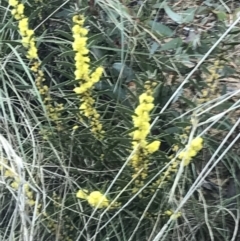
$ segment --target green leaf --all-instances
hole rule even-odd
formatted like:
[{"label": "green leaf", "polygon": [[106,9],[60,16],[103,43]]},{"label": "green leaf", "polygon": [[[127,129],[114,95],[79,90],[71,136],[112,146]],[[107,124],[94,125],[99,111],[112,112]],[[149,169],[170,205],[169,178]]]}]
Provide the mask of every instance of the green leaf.
[{"label": "green leaf", "polygon": [[175,49],[181,46],[182,44],[182,39],[180,38],[176,38],[174,39],[173,39],[163,45],[162,46],[160,49],[160,50],[164,51],[172,49]]},{"label": "green leaf", "polygon": [[99,59],[105,56],[103,51],[101,49],[97,48],[96,47],[95,45],[94,47],[89,48],[91,49],[91,51],[96,58]]},{"label": "green leaf", "polygon": [[172,11],[166,3],[164,6],[164,9],[166,13],[173,21],[178,23],[181,24],[184,22],[183,19],[184,18],[180,15]]},{"label": "green leaf", "polygon": [[229,77],[235,74],[236,73],[236,69],[232,68],[228,66],[224,66],[221,70],[221,75],[224,77],[228,77],[229,75]]},{"label": "green leaf", "polygon": [[233,16],[233,21],[237,20],[238,16],[239,18],[240,12],[240,8],[236,8],[234,11]]},{"label": "green leaf", "polygon": [[154,4],[152,7],[152,8],[156,8],[159,9],[163,8],[164,4],[165,3],[156,3],[158,4]]},{"label": "green leaf", "polygon": [[73,50],[68,50],[70,51],[65,51],[65,52],[58,55],[59,57],[70,56],[74,56],[75,55],[75,51]]},{"label": "green leaf", "polygon": [[164,36],[168,36],[169,37],[173,35],[173,31],[168,27],[167,26],[157,22],[153,21],[149,21],[148,24],[152,29],[153,30],[160,34]]},{"label": "green leaf", "polygon": [[150,51],[150,55],[153,55],[158,48],[160,47],[159,43],[158,43],[154,41],[151,46]]},{"label": "green leaf", "polygon": [[179,128],[177,127],[170,127],[170,128],[163,130],[168,134],[174,134],[179,133]]},{"label": "green leaf", "polygon": [[70,67],[68,68],[72,69],[74,68],[74,64],[69,62],[62,61],[58,61],[56,62],[60,65],[66,66],[64,67]]},{"label": "green leaf", "polygon": [[70,40],[71,42],[73,40],[73,36],[72,35],[67,33],[67,32],[60,30],[56,30],[56,33],[62,36],[66,39]]},{"label": "green leaf", "polygon": [[225,12],[219,11],[211,11],[215,14],[216,14],[219,21],[225,21],[227,18],[227,14]]},{"label": "green leaf", "polygon": [[78,82],[74,80],[75,81],[66,81],[59,84],[55,85],[51,87],[51,90],[58,89],[59,89],[64,86],[68,86],[73,84],[71,83]]},{"label": "green leaf", "polygon": [[[127,106],[130,106],[130,104],[128,100],[127,99],[127,95],[126,90],[118,86],[114,85],[111,86],[108,82],[104,81],[101,81],[95,84],[95,89],[99,91],[104,91],[104,94],[108,95],[111,99],[114,99],[121,102],[123,104]],[[113,91],[114,90],[116,91]]]},{"label": "green leaf", "polygon": [[232,46],[239,45],[240,43],[240,42],[229,42],[231,43],[226,43],[223,45],[227,46],[230,45],[228,46]]},{"label": "green leaf", "polygon": [[53,17],[60,18],[65,18],[63,19],[71,18],[71,15],[69,15],[73,12],[69,9],[65,9],[61,11],[54,14]]},{"label": "green leaf", "polygon": [[129,82],[133,80],[134,78],[135,80],[135,74],[133,70],[129,67],[122,63],[118,62],[117,62],[112,65],[113,69],[117,70],[117,72],[118,72],[122,75],[119,77],[127,82]]},{"label": "green leaf", "polygon": [[188,9],[184,12],[183,12],[180,14],[176,13],[173,11],[172,10],[167,4],[164,4],[164,9],[166,13],[173,21],[178,23],[179,24],[188,23],[193,21],[194,20],[194,16],[195,14],[196,8],[192,8]]},{"label": "green leaf", "polygon": [[177,128],[178,126],[178,130],[179,128],[180,130],[184,128],[189,126],[190,124],[191,126],[190,122],[174,122],[174,124]]},{"label": "green leaf", "polygon": [[33,89],[33,86],[29,85],[15,85],[16,89],[22,90]]},{"label": "green leaf", "polygon": [[54,51],[50,52],[49,56],[48,54],[43,60],[42,59],[41,66],[44,66],[48,61],[48,60],[52,58],[52,57],[57,55],[57,51],[52,50]]},{"label": "green leaf", "polygon": [[189,8],[191,9],[187,9],[183,14],[184,18],[184,22],[187,23],[189,23],[193,21],[194,19],[195,13],[197,9],[198,8]]},{"label": "green leaf", "polygon": [[191,107],[195,108],[193,107],[196,107],[195,103],[186,98],[182,96],[181,96],[178,98],[183,100],[181,101],[183,101],[187,104],[188,104],[189,109]]},{"label": "green leaf", "polygon": [[[79,98],[79,95],[75,93],[71,93],[73,94],[68,94],[61,97],[67,99],[72,98]],[[70,109],[69,110],[70,112]]]},{"label": "green leaf", "polygon": [[[59,70],[59,68],[57,68],[58,70],[59,76],[63,76],[67,78],[65,79],[73,79],[74,77],[73,73],[72,75],[70,70],[68,73],[67,71],[63,69],[64,70]],[[72,71],[72,68],[71,69]]]}]

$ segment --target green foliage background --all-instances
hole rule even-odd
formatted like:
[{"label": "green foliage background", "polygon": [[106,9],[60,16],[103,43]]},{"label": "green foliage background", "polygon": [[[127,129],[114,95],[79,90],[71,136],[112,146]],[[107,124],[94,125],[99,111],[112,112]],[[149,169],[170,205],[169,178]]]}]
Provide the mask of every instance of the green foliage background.
[{"label": "green foliage background", "polygon": [[[1,157],[9,160],[9,165],[19,170],[18,156],[24,168],[24,179],[32,185],[36,202],[41,204],[41,216],[36,219],[37,209],[32,207],[22,213],[18,201],[20,197],[11,187],[11,178],[4,177],[3,170],[1,176],[0,235],[2,240],[172,240],[231,240],[236,226],[228,212],[232,210],[228,203],[237,195],[228,196],[226,190],[232,188],[232,181],[227,185],[226,179],[234,180],[236,192],[238,182],[239,160],[238,141],[239,97],[236,93],[228,99],[229,89],[236,91],[239,89],[238,80],[238,65],[239,23],[209,54],[208,52],[216,42],[227,30],[239,15],[239,2],[224,3],[217,1],[150,1],[50,1],[43,1],[24,2],[31,26],[35,31],[39,53],[48,86],[55,103],[65,105],[60,117],[64,127],[60,132],[49,118],[37,89],[22,46],[16,23],[12,17],[7,1],[2,1],[0,9],[0,70],[1,78],[0,85]],[[158,84],[154,93],[155,107],[151,114],[153,124],[148,140],[161,140],[161,147],[151,158],[150,172],[146,183],[154,177],[159,178],[169,163],[169,155],[176,155],[172,148],[176,145],[183,149],[188,142],[189,132],[184,143],[185,128],[189,126],[197,127],[194,135],[204,135],[204,149],[183,172],[179,179],[173,200],[169,203],[169,194],[178,174],[173,172],[165,187],[153,193],[145,186],[142,197],[131,193],[131,169],[125,164],[131,153],[131,140],[129,133],[133,131],[132,116],[138,103],[138,97],[142,92],[146,80],[155,80]],[[74,78],[74,54],[72,47],[71,18],[77,11],[87,16],[86,25],[89,30],[88,41],[92,67],[104,66],[104,74],[100,82],[95,85],[94,95],[106,134],[102,141],[96,140],[92,135],[86,123],[76,130],[72,128],[79,123],[79,99],[73,91],[76,82]],[[76,193],[79,189],[98,190],[106,194],[110,200],[116,199],[122,204],[119,208],[111,210],[95,210],[85,201],[76,198]],[[217,71],[219,81],[217,88],[218,95],[201,105],[196,105],[201,92],[207,85],[207,80],[211,74],[210,69],[216,60],[221,61],[221,66]],[[166,211],[179,209],[183,216],[170,222]],[[195,70],[196,65],[206,56],[205,61]],[[197,187],[192,184],[198,179]],[[198,124],[192,123],[197,118]]]}]

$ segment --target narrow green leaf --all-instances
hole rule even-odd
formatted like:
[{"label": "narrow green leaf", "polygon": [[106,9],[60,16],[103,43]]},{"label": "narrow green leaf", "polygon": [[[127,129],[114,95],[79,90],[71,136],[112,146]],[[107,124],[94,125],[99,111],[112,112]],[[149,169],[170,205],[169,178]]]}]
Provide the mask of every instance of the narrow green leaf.
[{"label": "narrow green leaf", "polygon": [[173,35],[173,31],[168,27],[167,26],[157,22],[153,21],[149,21],[148,24],[152,29],[153,30],[160,34],[164,36],[169,36],[169,37]]},{"label": "narrow green leaf", "polygon": [[49,55],[48,55],[42,60],[41,65],[42,66],[44,66],[48,61],[50,59],[55,55],[56,56],[57,51],[52,51],[52,53],[51,51]]},{"label": "narrow green leaf", "polygon": [[63,9],[63,10],[54,14],[53,16],[57,18],[70,19],[71,17],[71,13],[73,12],[69,9]]},{"label": "narrow green leaf", "polygon": [[214,15],[215,13],[219,21],[225,21],[227,18],[227,14],[225,12],[219,11],[213,11]]},{"label": "narrow green leaf", "polygon": [[164,4],[165,3],[156,3],[158,4],[154,4],[152,7],[152,8],[156,8],[159,9],[163,8]]},{"label": "narrow green leaf", "polygon": [[24,90],[33,89],[33,86],[29,85],[15,85],[15,88],[20,90]]},{"label": "narrow green leaf", "polygon": [[74,81],[65,81],[65,82],[55,85],[51,87],[51,90],[59,89],[64,86],[68,86],[72,84],[71,83]]},{"label": "narrow green leaf", "polygon": [[63,53],[59,54],[59,57],[70,56],[74,56],[75,55],[75,51],[73,50],[68,50],[70,51],[66,51]]},{"label": "narrow green leaf", "polygon": [[179,14],[173,11],[172,10],[167,4],[164,4],[164,9],[166,13],[173,21],[179,23],[177,24],[189,23],[193,21],[194,20],[194,16],[197,9],[195,8],[191,8],[186,10],[186,11],[179,13]]},{"label": "narrow green leaf", "polygon": [[64,31],[58,30],[56,30],[56,33],[60,34],[60,35],[69,40],[72,41],[73,39],[72,35]]},{"label": "narrow green leaf", "polygon": [[135,77],[134,71],[129,67],[122,63],[118,62],[112,65],[113,69],[117,70],[121,75],[120,77],[127,82],[132,81]]},{"label": "narrow green leaf", "polygon": [[172,49],[175,49],[181,46],[182,44],[182,39],[180,38],[175,38],[168,42],[163,45],[162,46],[160,49],[160,50],[164,51]]},{"label": "narrow green leaf", "polygon": [[164,6],[164,9],[166,13],[173,21],[179,23],[177,24],[182,24],[184,21],[182,16],[172,11],[168,5],[166,3]]},{"label": "narrow green leaf", "polygon": [[182,14],[184,19],[184,23],[188,23],[193,22],[196,10],[198,9],[196,8],[191,8],[189,9],[188,9],[184,12]]},{"label": "narrow green leaf", "polygon": [[151,46],[150,51],[150,55],[153,55],[160,46],[159,43],[158,43],[154,41]]}]

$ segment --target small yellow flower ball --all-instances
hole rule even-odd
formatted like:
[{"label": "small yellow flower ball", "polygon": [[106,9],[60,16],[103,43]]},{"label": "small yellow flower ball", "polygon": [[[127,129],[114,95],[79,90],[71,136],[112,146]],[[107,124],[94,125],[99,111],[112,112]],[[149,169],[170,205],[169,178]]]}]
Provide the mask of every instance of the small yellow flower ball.
[{"label": "small yellow flower ball", "polygon": [[169,216],[171,216],[173,212],[170,210],[168,210],[163,213]]},{"label": "small yellow flower ball", "polygon": [[9,0],[9,5],[14,7],[17,6],[19,2],[16,0]]},{"label": "small yellow flower ball", "polygon": [[21,2],[21,4],[18,4],[16,8],[17,13],[21,15],[24,13],[24,6]]},{"label": "small yellow flower ball", "polygon": [[78,191],[76,195],[77,198],[83,199],[87,199],[88,197],[88,190],[84,189],[82,189]]},{"label": "small yellow flower ball", "polygon": [[19,183],[17,182],[12,182],[11,185],[11,187],[15,189],[16,191],[18,189],[19,185]]},{"label": "small yellow flower ball", "polygon": [[197,138],[193,139],[191,143],[190,144],[190,145],[194,150],[198,152],[199,151],[203,148],[203,139],[200,137],[195,137]]},{"label": "small yellow flower ball", "polygon": [[16,175],[10,170],[6,170],[4,174],[5,177],[13,177]]},{"label": "small yellow flower ball", "polygon": [[176,152],[179,150],[179,146],[178,145],[174,145],[172,148],[173,151]]},{"label": "small yellow flower ball", "polygon": [[28,202],[27,202],[29,206],[34,206],[35,205],[35,201],[33,200],[28,200]]},{"label": "small yellow flower ball", "polygon": [[160,141],[153,141],[153,142],[146,146],[146,148],[149,153],[153,153],[157,151],[158,150],[161,143]]},{"label": "small yellow flower ball", "polygon": [[190,157],[195,157],[197,155],[197,151],[191,148],[189,148],[188,152],[187,150],[187,155]]},{"label": "small yellow flower ball", "polygon": [[175,214],[172,214],[170,218],[171,220],[175,220],[180,217],[181,217],[182,213],[181,215],[181,212],[179,212]]},{"label": "small yellow flower ball", "polygon": [[92,191],[94,192],[91,192],[89,196],[87,198],[88,203],[92,206],[94,207],[103,208],[108,207],[109,205],[109,201],[106,196],[101,193],[102,192],[96,191]]},{"label": "small yellow flower ball", "polygon": [[183,159],[183,166],[185,166],[189,165],[189,164],[192,159],[191,157],[187,156]]},{"label": "small yellow flower ball", "polygon": [[84,20],[85,20],[84,16],[80,15],[75,15],[74,17],[73,15],[72,21],[77,24],[82,25],[84,24]]}]

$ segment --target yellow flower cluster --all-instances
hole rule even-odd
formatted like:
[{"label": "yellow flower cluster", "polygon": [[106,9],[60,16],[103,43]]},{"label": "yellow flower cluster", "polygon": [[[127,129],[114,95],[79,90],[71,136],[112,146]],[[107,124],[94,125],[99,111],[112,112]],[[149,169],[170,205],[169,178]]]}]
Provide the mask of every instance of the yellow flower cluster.
[{"label": "yellow flower cluster", "polygon": [[110,203],[109,199],[103,194],[99,191],[94,191],[90,193],[89,192],[89,191],[85,189],[82,189],[78,191],[76,195],[77,198],[84,199],[88,202],[89,205],[95,208],[101,209],[110,207],[111,209],[120,206],[120,203],[114,202],[116,203]]},{"label": "yellow flower cluster", "polygon": [[[169,166],[166,171],[164,171],[160,178],[159,178],[149,186],[150,189],[153,194],[155,192],[157,188],[163,188],[165,184],[167,184],[171,179],[173,175],[177,172],[180,161],[177,159],[175,159]],[[169,158],[171,161],[172,156],[170,156]],[[166,164],[168,164],[167,162]]]},{"label": "yellow flower cluster", "polygon": [[[40,8],[40,12],[39,10],[38,15],[40,22],[43,20],[43,15],[42,17],[44,3],[43,0],[35,0],[34,2],[40,6],[37,8]],[[42,26],[45,31],[46,29],[45,24],[42,25]]]},{"label": "yellow flower cluster", "polygon": [[22,45],[26,48],[27,52],[26,56],[31,62],[32,60],[32,65],[31,69],[34,74],[37,88],[46,106],[46,110],[50,120],[54,121],[57,125],[57,129],[61,129],[61,122],[60,117],[63,106],[61,105],[53,106],[51,98],[49,94],[49,89],[47,85],[44,85],[45,77],[44,79],[44,74],[40,67],[42,63],[39,61],[37,48],[36,45],[36,40],[34,36],[34,31],[29,28],[29,22],[28,18],[24,14],[24,5],[17,0],[9,0],[9,5],[13,8],[11,12],[13,16],[18,22],[19,32],[22,38]]},{"label": "yellow flower cluster", "polygon": [[88,30],[83,27],[85,20],[84,16],[77,15],[72,18],[74,24],[72,30],[74,41],[72,45],[73,49],[75,52],[75,70],[74,75],[75,73],[75,79],[79,82],[79,87],[74,88],[74,92],[78,94],[80,98],[81,102],[80,109],[80,113],[87,117],[89,121],[91,127],[91,131],[97,139],[102,139],[104,133],[102,124],[100,122],[100,116],[97,111],[94,107],[95,101],[92,97],[92,91],[94,84],[98,82],[101,77],[103,72],[103,68],[99,67],[91,73],[89,64],[90,60],[88,56],[89,51],[87,47],[87,39],[86,35],[88,34]]},{"label": "yellow flower cluster", "polygon": [[149,133],[150,129],[150,113],[154,106],[153,102],[154,100],[153,93],[153,89],[156,85],[156,82],[151,83],[150,81],[146,81],[144,88],[145,88],[145,92],[139,96],[139,104],[135,110],[134,114],[132,117],[134,126],[136,130],[130,134],[132,137],[132,147],[133,149],[137,148],[130,161],[130,165],[133,170],[132,178],[135,179],[134,183],[135,185],[133,189],[133,193],[135,193],[144,185],[144,181],[148,175],[149,155],[157,151],[160,145],[160,141],[154,141],[151,143],[147,142],[146,138]]},{"label": "yellow flower cluster", "polygon": [[[9,167],[8,162],[8,161],[4,159],[0,161],[1,162],[5,164],[3,165],[0,164],[0,169],[3,173],[4,178],[9,179],[10,179],[10,185],[13,189],[17,191],[19,188],[20,183],[20,179],[18,175]],[[33,192],[30,190],[28,182],[27,184],[26,182],[23,186],[26,199],[27,203],[29,206],[33,206],[35,205],[35,201],[33,196]],[[38,209],[42,208],[41,207],[40,203],[38,206]]]},{"label": "yellow flower cluster", "polygon": [[193,157],[195,157],[199,151],[203,148],[203,139],[200,137],[196,137],[196,138],[192,140],[190,144],[186,146],[186,150],[179,153],[178,158],[182,160],[182,165],[185,166],[189,165],[189,164]]},{"label": "yellow flower cluster", "polygon": [[30,29],[29,28],[29,23],[28,19],[24,14],[24,5],[18,1],[16,0],[9,0],[9,5],[13,7],[12,11],[11,12],[14,18],[19,21],[18,24],[19,31],[21,36],[22,36],[22,42],[23,46],[27,49],[27,53],[26,57],[31,60],[39,58],[38,57],[37,50],[35,42],[34,33],[34,31]]},{"label": "yellow flower cluster", "polygon": [[78,198],[87,200],[87,201],[92,207],[96,207],[100,209],[105,208],[107,208],[109,205],[109,201],[106,196],[102,194],[102,193],[98,191],[94,191],[87,195],[88,191],[84,189],[85,190],[79,190],[76,195],[77,197]]},{"label": "yellow flower cluster", "polygon": [[[29,185],[28,183],[25,183],[23,187],[24,187],[24,189],[25,195],[27,199],[27,203],[29,206],[33,206],[35,205],[35,201],[33,196],[33,192],[30,190]],[[20,185],[19,179],[15,178],[15,180],[11,183],[11,187],[17,191],[19,189],[19,185]],[[41,204],[39,204],[38,208],[42,207],[41,206]]]},{"label": "yellow flower cluster", "polygon": [[174,211],[170,210],[167,210],[167,212],[166,210],[164,214],[171,217],[170,218],[170,219],[175,220],[183,215],[182,214],[181,212],[178,212],[174,214]]},{"label": "yellow flower cluster", "polygon": [[218,73],[217,75],[217,71],[219,70],[220,66],[220,62],[221,61],[217,60],[213,63],[215,64],[209,69],[210,75],[206,77],[206,81],[207,87],[202,90],[199,98],[198,101],[199,104],[209,101],[214,98],[218,97],[218,78],[220,77]]},{"label": "yellow flower cluster", "polygon": [[62,208],[62,198],[55,192],[53,192],[52,197],[52,201],[53,206],[48,206],[49,208],[49,212],[43,212],[42,214],[44,218],[44,222],[53,235],[57,233],[58,239],[59,240],[69,241],[73,241],[73,237],[74,233],[73,234],[74,227],[72,224],[72,219],[68,215],[62,214],[60,215],[64,215],[64,220],[63,218],[59,224],[58,219],[58,214],[59,212]]},{"label": "yellow flower cluster", "polygon": [[[171,163],[167,169],[167,170],[163,172],[163,175],[158,179],[150,185],[151,192],[155,192],[157,188],[161,187],[161,188],[171,180],[173,175],[178,171],[178,167],[181,162],[182,158],[174,158],[174,155],[172,155],[168,157],[171,162]],[[191,143],[193,143],[191,147],[189,152],[186,152],[187,154],[183,154],[186,153],[183,151],[179,153],[180,157],[183,155],[188,156],[184,160],[182,164],[185,165],[189,164],[189,163],[194,156],[190,155],[197,154],[199,148],[199,151],[202,149],[202,138],[197,138]],[[188,139],[189,133],[191,129],[191,126],[188,126],[183,129],[183,134],[179,135],[179,138],[182,143],[186,143]],[[172,148],[172,151],[176,153],[179,149],[179,146],[175,144]],[[198,142],[198,146],[196,148],[196,146],[197,141]],[[195,148],[195,151],[192,150]]]}]

